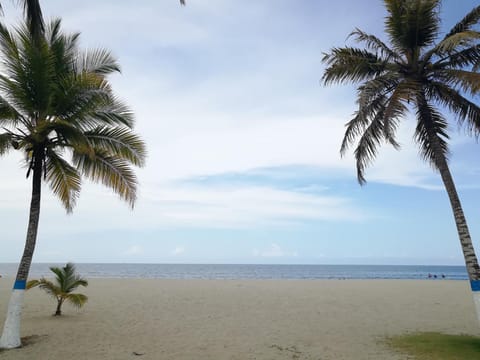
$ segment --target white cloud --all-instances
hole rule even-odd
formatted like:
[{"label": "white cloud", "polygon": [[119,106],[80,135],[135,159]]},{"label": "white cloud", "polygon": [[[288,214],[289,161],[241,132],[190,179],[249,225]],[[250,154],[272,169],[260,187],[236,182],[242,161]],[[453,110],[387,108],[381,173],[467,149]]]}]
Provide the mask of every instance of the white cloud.
[{"label": "white cloud", "polygon": [[134,255],[140,255],[144,253],[144,251],[142,247],[137,245],[131,245],[127,250],[123,252],[123,255],[131,256]]},{"label": "white cloud", "polygon": [[297,257],[298,255],[299,254],[295,251],[287,251],[283,249],[276,243],[272,243],[269,248],[261,250],[255,249],[253,251],[253,255],[256,257],[268,257],[266,258],[273,257]]},{"label": "white cloud", "polygon": [[177,246],[176,248],[171,251],[171,255],[173,256],[177,256],[182,254],[185,253],[185,249],[186,250],[184,246]]}]

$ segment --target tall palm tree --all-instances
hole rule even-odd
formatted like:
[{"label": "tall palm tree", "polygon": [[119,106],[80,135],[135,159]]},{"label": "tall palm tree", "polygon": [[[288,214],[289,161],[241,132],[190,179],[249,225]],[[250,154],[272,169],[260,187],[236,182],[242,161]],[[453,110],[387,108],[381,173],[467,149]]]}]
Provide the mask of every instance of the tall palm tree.
[{"label": "tall palm tree", "polygon": [[145,146],[141,139],[132,132],[134,121],[132,111],[115,96],[107,79],[108,74],[121,71],[117,62],[107,49],[99,49],[81,52],[78,47],[79,34],[62,34],[60,20],[54,20],[47,27],[39,41],[30,31],[27,24],[12,33],[0,23],[0,156],[15,150],[20,152],[25,156],[26,174],[32,180],[32,194],[28,227],[24,251],[18,270],[0,343],[0,348],[11,348],[20,346],[20,320],[23,297],[37,237],[42,181],[48,183],[54,194],[59,197],[67,212],[71,212],[80,193],[82,176],[110,187],[133,207],[136,197],[137,180],[131,166],[142,166],[146,155]]},{"label": "tall palm tree", "polygon": [[38,287],[45,291],[50,295],[57,300],[56,310],[54,314],[56,316],[62,315],[61,309],[64,302],[68,302],[73,305],[80,308],[88,301],[88,297],[86,295],[78,293],[73,293],[79,286],[88,287],[88,281],[76,273],[75,267],[72,263],[68,263],[63,267],[50,267],[50,269],[55,275],[55,279],[53,282],[42,277],[41,279],[28,281],[27,286],[27,290],[38,286]]},{"label": "tall palm tree", "polygon": [[322,79],[325,85],[336,83],[350,83],[359,84],[357,91],[358,110],[346,125],[346,131],[341,148],[342,155],[353,145],[358,179],[361,184],[365,183],[364,171],[375,158],[379,147],[384,141],[399,149],[395,134],[398,124],[411,110],[416,116],[416,126],[414,138],[419,147],[421,156],[439,172],[449,197],[476,305],[477,316],[480,322],[480,270],[466,221],[448,164],[449,147],[448,122],[442,111],[449,111],[459,125],[477,138],[480,133],[480,107],[472,101],[472,97],[480,91],[480,75],[477,71],[480,65],[480,33],[475,29],[480,19],[480,6],[474,8],[444,36],[440,38],[439,0],[384,0],[388,15],[385,22],[385,31],[390,44],[383,43],[379,38],[356,29],[350,35],[365,47],[350,47],[334,48],[322,58],[326,66]]}]

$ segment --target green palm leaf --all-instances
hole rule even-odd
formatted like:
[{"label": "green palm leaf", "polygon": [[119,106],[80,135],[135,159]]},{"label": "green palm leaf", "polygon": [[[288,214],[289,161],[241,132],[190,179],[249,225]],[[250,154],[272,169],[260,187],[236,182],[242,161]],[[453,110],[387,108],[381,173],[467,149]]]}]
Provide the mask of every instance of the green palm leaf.
[{"label": "green palm leaf", "polygon": [[145,161],[146,151],[143,141],[136,135],[131,133],[129,129],[120,127],[113,128],[107,127],[100,127],[93,130],[86,132],[85,135],[94,148],[101,149],[107,153],[114,154],[123,159],[127,160],[131,163],[137,166],[143,166]]},{"label": "green palm leaf", "polygon": [[346,47],[348,48],[333,48],[330,54],[324,54],[322,61],[328,65],[322,77],[322,82],[326,85],[333,83],[353,82],[354,83],[374,78],[374,77],[382,74],[386,69],[387,63],[376,55],[366,50]]},{"label": "green palm leaf", "polygon": [[83,294],[71,293],[72,294],[68,294],[65,299],[71,304],[79,308],[86,304],[87,300],[88,302],[88,298],[87,296]]},{"label": "green palm leaf", "polygon": [[12,147],[12,135],[9,133],[0,133],[0,156],[6,154]]},{"label": "green palm leaf", "polygon": [[109,155],[107,152],[100,149],[95,149],[95,154],[93,158],[86,154],[74,151],[73,160],[76,167],[87,177],[95,182],[99,182],[108,187],[109,187],[123,199],[130,203],[130,206],[133,208],[136,198],[136,191],[137,179],[130,167],[128,162],[123,159],[113,155]]},{"label": "green palm leaf", "polygon": [[72,211],[80,192],[81,186],[81,177],[77,170],[69,164],[52,150],[47,151],[46,173],[47,175],[47,180],[54,194],[59,197],[59,198],[68,212]]}]

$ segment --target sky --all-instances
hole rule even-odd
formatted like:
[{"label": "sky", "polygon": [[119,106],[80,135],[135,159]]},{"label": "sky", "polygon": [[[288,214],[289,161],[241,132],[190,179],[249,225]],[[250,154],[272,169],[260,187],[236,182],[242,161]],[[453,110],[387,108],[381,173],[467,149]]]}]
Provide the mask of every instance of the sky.
[{"label": "sky", "polygon": [[[145,141],[149,152],[146,167],[137,170],[140,186],[134,211],[107,188],[85,181],[75,212],[69,216],[45,185],[34,262],[163,263],[368,264],[424,264],[463,265],[463,259],[449,202],[437,173],[420,159],[413,137],[414,119],[406,118],[399,130],[401,152],[384,145],[376,161],[366,172],[367,185],[359,186],[351,152],[341,159],[339,151],[345,125],[355,110],[355,88],[351,86],[323,86],[320,81],[324,68],[320,58],[333,47],[352,44],[347,35],[357,27],[382,37],[385,13],[382,0],[320,0],[188,0],[185,8],[175,0],[130,1],[104,0],[65,1],[40,1],[46,18],[61,17],[65,31],[80,32],[82,48],[108,47],[122,65],[122,74],[110,77],[116,94],[131,106],[136,116],[136,131]],[[10,153],[0,159],[0,262],[18,262],[23,251],[31,189],[20,154]],[[451,120],[451,169],[458,188],[476,248],[480,251],[480,200],[478,144]],[[446,32],[478,2],[445,0],[442,7],[442,32]],[[15,23],[22,17],[21,9],[4,0],[4,22]]]}]

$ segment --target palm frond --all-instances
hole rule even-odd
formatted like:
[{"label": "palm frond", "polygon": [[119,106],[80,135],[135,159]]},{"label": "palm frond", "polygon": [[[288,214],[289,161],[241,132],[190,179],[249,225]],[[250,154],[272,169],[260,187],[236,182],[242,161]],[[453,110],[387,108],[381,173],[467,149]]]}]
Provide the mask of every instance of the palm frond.
[{"label": "palm frond", "polygon": [[66,34],[61,31],[61,19],[54,19],[49,24],[46,31],[46,41],[50,48],[51,56],[54,62],[55,70],[57,81],[61,81],[64,77],[68,77],[75,70],[75,66],[78,56],[78,41],[80,34],[78,33]]},{"label": "palm frond", "polygon": [[29,30],[33,38],[38,39],[41,37],[45,30],[45,26],[42,12],[39,0],[22,0],[24,7],[24,12],[26,17]]},{"label": "palm frond", "polygon": [[143,166],[146,158],[146,150],[145,145],[141,139],[137,135],[132,133],[128,128],[116,127],[112,128],[108,127],[100,127],[93,130],[85,132],[85,136],[94,148],[102,149],[104,151],[111,154],[116,154],[119,158],[127,160],[134,165],[139,166]]},{"label": "palm frond", "polygon": [[46,174],[47,180],[53,193],[59,198],[68,212],[72,212],[74,206],[79,195],[81,187],[81,178],[77,170],[69,164],[52,150],[47,151]]},{"label": "palm frond", "polygon": [[37,280],[32,280],[28,282],[26,288],[30,289],[34,287],[38,287],[43,290],[48,294],[55,298],[61,293],[60,288],[57,286],[52,282],[42,277],[41,279]]},{"label": "palm frond", "polygon": [[400,58],[396,52],[391,49],[382,41],[377,37],[373,35],[365,33],[365,32],[357,28],[352,32],[350,33],[349,37],[353,37],[357,42],[364,43],[367,48],[380,54],[382,58],[387,61],[392,60],[400,61]]},{"label": "palm frond", "polygon": [[73,160],[76,167],[86,176],[95,182],[100,182],[105,186],[109,187],[123,199],[130,203],[132,209],[136,198],[137,178],[127,162],[122,159],[95,148],[95,156],[92,158],[86,154],[84,154],[74,151]]},{"label": "palm frond", "polygon": [[371,116],[383,110],[385,106],[386,100],[386,96],[383,95],[378,97],[369,103],[364,106],[360,106],[359,110],[355,114],[354,118],[346,124],[346,130],[341,144],[340,153],[343,157],[350,146],[355,143],[356,139],[361,136],[368,127],[371,121]]},{"label": "palm frond", "polygon": [[415,132],[414,138],[419,146],[422,158],[431,165],[434,169],[438,169],[438,166],[440,157],[447,159],[449,154],[448,141],[449,137],[447,132],[448,124],[444,117],[429,104],[424,100],[416,102],[417,108],[417,126]]},{"label": "palm frond", "polygon": [[383,113],[383,128],[385,140],[389,142],[394,148],[399,149],[399,145],[395,138],[395,134],[398,127],[399,119],[405,115],[408,109],[405,103],[409,101],[414,88],[410,84],[408,81],[404,81],[397,86],[388,99]]},{"label": "palm frond", "polygon": [[362,185],[366,183],[365,175],[365,169],[373,162],[377,155],[378,149],[384,138],[385,133],[384,126],[384,111],[379,111],[374,116],[370,124],[361,135],[356,148],[354,151],[355,161],[356,159],[357,176],[358,182]]},{"label": "palm frond", "polygon": [[432,51],[438,54],[449,53],[456,51],[462,50],[467,47],[470,47],[476,44],[480,38],[480,32],[474,31],[463,31],[465,32],[456,33],[444,39],[435,46]]},{"label": "palm frond", "polygon": [[465,68],[471,66],[473,67],[473,71],[477,71],[480,65],[480,45],[474,45],[470,47],[457,52],[452,53],[445,56],[433,63],[432,67],[435,69],[440,69]]},{"label": "palm frond", "polygon": [[7,153],[12,147],[12,141],[13,139],[11,134],[9,133],[0,133],[0,156],[1,156]]},{"label": "palm frond", "polygon": [[473,102],[462,96],[460,92],[443,83],[437,82],[432,82],[428,88],[428,96],[449,109],[457,118],[459,126],[465,126],[468,132],[478,138],[480,135],[480,107]]},{"label": "palm frond", "polygon": [[471,30],[473,26],[478,24],[480,20],[480,6],[478,6],[474,8],[460,21],[445,35],[445,39],[449,38],[450,37],[459,33],[466,32]]},{"label": "palm frond", "polygon": [[80,308],[87,303],[88,299],[88,298],[86,295],[77,293],[71,293],[67,295],[66,294],[65,298],[68,302],[76,307]]},{"label": "palm frond", "polygon": [[85,130],[107,125],[112,126],[122,125],[132,129],[134,125],[134,117],[132,112],[127,105],[114,96],[107,82],[101,77],[94,74],[82,73],[75,76],[63,79],[59,84],[64,91],[62,95],[58,97],[56,105],[57,115],[66,121],[76,125]]},{"label": "palm frond", "polygon": [[[340,149],[340,153],[343,157],[349,147],[354,143],[357,138],[361,136],[371,123],[371,119],[379,112],[384,112],[388,102],[388,98],[398,85],[399,81],[398,76],[392,72],[388,72],[384,74],[366,82],[358,88],[357,104],[359,108],[354,117],[347,125],[345,135]],[[391,129],[385,133],[390,134],[387,139],[393,146],[398,147]]]},{"label": "palm frond", "polygon": [[106,75],[110,74],[114,72],[120,72],[120,67],[117,60],[111,55],[110,51],[103,49],[96,49],[87,51],[78,59],[80,63],[78,67],[79,71],[101,75]]},{"label": "palm frond", "polygon": [[354,83],[370,79],[383,73],[386,69],[388,63],[383,60],[376,55],[366,50],[354,48],[347,47],[343,48],[333,48],[330,53],[325,53],[321,61],[327,65],[321,80],[324,85],[335,83],[343,83],[350,82]]},{"label": "palm frond", "polygon": [[438,12],[440,0],[407,1],[401,0],[384,0],[388,13],[385,23],[386,30],[390,38],[390,41],[396,50],[406,53],[407,56],[411,55],[410,52],[418,48],[431,45],[438,35],[439,27],[439,19]]},{"label": "palm frond", "polygon": [[435,72],[435,76],[437,80],[442,82],[450,86],[456,88],[460,88],[462,91],[474,96],[480,89],[480,73],[459,69],[443,69]]},{"label": "palm frond", "polygon": [[8,102],[5,98],[0,95],[0,126],[10,126],[15,127],[18,123],[18,122],[23,120],[23,116],[10,104]]}]

